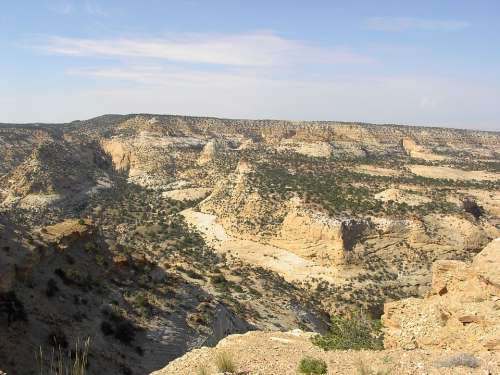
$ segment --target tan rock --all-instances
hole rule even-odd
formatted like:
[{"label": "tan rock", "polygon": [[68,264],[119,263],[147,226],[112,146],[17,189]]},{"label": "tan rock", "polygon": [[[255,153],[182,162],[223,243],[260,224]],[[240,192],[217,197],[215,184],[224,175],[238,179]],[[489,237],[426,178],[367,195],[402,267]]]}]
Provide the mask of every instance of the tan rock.
[{"label": "tan rock", "polygon": [[216,156],[217,150],[217,146],[216,142],[213,140],[207,143],[204,147],[200,156],[198,159],[198,165],[204,165],[212,161]]},{"label": "tan rock", "polygon": [[490,284],[498,288],[500,288],[500,238],[497,238],[484,248],[483,251],[476,256],[472,264],[472,268],[477,275],[489,284]]},{"label": "tan rock", "polygon": [[496,303],[500,297],[500,288],[498,288],[498,270],[500,266],[500,240],[496,239],[477,255],[471,265],[456,261],[439,261],[434,263],[431,294],[423,299],[410,298],[395,302],[387,303],[384,308],[383,322],[385,333],[385,347],[407,349],[422,348],[431,349],[436,348],[473,351],[496,350],[500,349],[500,311]]}]

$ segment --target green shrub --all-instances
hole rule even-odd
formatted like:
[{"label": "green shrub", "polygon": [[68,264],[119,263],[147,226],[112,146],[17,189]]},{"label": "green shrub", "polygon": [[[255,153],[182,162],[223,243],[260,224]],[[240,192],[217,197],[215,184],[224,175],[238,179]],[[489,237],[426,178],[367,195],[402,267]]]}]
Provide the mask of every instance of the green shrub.
[{"label": "green shrub", "polygon": [[348,316],[344,317],[340,316],[332,316],[330,330],[325,336],[317,335],[312,338],[312,343],[326,350],[345,350],[349,349],[358,350],[364,349],[375,350],[379,350],[383,349],[383,334],[381,330],[381,326],[380,321],[370,319],[365,313],[355,312]]},{"label": "green shrub", "polygon": [[298,371],[303,374],[311,375],[322,374],[327,374],[327,366],[326,362],[322,360],[309,357],[306,357],[301,360],[299,364]]},{"label": "green shrub", "polygon": [[126,345],[129,345],[135,338],[136,330],[137,330],[133,323],[127,320],[125,320],[115,325],[114,337]]}]

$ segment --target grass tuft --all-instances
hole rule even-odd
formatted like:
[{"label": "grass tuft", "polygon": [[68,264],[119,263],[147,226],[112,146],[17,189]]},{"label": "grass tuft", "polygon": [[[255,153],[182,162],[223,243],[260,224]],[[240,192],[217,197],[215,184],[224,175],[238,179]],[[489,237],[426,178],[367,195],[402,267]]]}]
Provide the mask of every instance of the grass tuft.
[{"label": "grass tuft", "polygon": [[230,354],[226,352],[219,352],[216,356],[215,361],[217,369],[221,372],[223,372],[234,373],[236,370],[236,366]]},{"label": "grass tuft", "polygon": [[43,351],[42,347],[40,346],[38,351],[35,352],[35,358],[39,366],[39,375],[85,375],[88,364],[88,359],[90,344],[90,338],[88,338],[81,343],[77,340],[74,351],[64,349],[60,346],[52,349],[49,355],[46,355]]}]

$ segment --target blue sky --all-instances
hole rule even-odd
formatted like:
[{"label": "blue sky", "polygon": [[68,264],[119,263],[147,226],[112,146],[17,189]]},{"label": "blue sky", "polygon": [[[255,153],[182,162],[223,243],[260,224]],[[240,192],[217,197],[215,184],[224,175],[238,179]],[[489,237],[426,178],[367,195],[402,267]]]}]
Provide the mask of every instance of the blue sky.
[{"label": "blue sky", "polygon": [[0,5],[0,122],[59,122],[87,118],[106,113],[146,112],[243,118],[270,118],[300,120],[335,120],[443,126],[500,130],[500,1],[381,1],[327,1],[149,0],[136,1],[124,0],[5,0]]}]

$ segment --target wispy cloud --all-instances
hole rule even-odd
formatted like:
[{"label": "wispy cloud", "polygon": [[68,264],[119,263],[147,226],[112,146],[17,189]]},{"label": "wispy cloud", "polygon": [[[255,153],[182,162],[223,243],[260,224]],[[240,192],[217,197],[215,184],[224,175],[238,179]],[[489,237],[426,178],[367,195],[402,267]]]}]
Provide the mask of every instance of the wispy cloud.
[{"label": "wispy cloud", "polygon": [[84,1],[84,9],[87,14],[95,16],[107,16],[107,12],[98,4],[92,1],[88,0]]},{"label": "wispy cloud", "polygon": [[234,66],[279,66],[283,65],[315,63],[324,64],[347,64],[372,62],[370,58],[343,49],[314,46],[297,40],[287,39],[273,33],[248,33],[235,35],[217,34],[210,35],[188,34],[182,35],[172,38],[159,39],[155,38],[139,39],[131,38],[109,39],[84,39],[61,37],[50,37],[38,47],[50,53],[77,56],[88,56],[145,59],[158,59],[168,61],[191,63],[214,64]]},{"label": "wispy cloud", "polygon": [[367,25],[369,29],[378,31],[399,32],[412,30],[423,31],[444,31],[449,32],[462,30],[470,26],[470,23],[460,20],[431,19],[406,17],[372,17],[367,20]]},{"label": "wispy cloud", "polygon": [[211,85],[213,87],[220,87],[232,88],[242,85],[249,85],[258,84],[269,79],[259,74],[246,70],[245,71],[225,72],[210,72],[192,69],[186,69],[178,67],[165,67],[155,65],[151,66],[125,66],[105,68],[98,68],[70,69],[66,73],[70,75],[122,81],[125,81],[159,87],[166,86],[190,86],[190,87]]},{"label": "wispy cloud", "polygon": [[49,9],[57,13],[64,15],[86,14],[93,16],[107,16],[107,12],[97,2],[90,0],[82,0],[78,1],[72,0],[54,0],[49,3]]},{"label": "wispy cloud", "polygon": [[75,7],[72,1],[66,0],[59,0],[55,1],[52,1],[48,7],[49,7],[49,9],[56,13],[57,13],[64,15],[68,15],[73,13],[75,9]]}]

